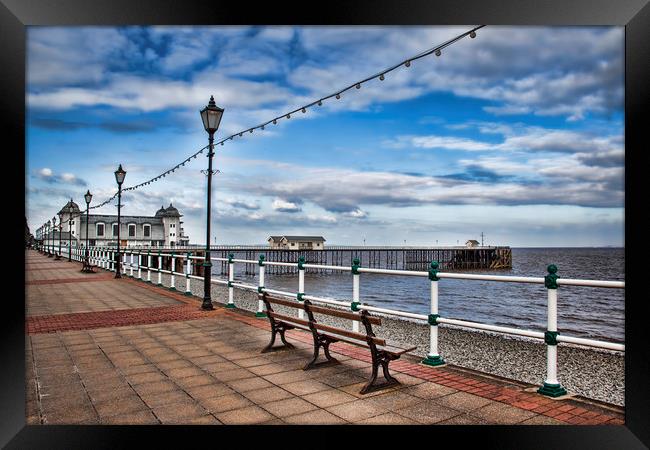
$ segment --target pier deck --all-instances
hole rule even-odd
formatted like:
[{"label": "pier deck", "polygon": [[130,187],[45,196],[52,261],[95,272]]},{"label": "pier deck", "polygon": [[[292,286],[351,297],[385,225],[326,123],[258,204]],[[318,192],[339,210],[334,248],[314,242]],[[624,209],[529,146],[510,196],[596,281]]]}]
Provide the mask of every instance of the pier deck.
[{"label": "pier deck", "polygon": [[435,368],[420,365],[417,358],[407,355],[390,365],[394,375],[403,385],[361,396],[358,392],[370,373],[369,354],[363,349],[338,342],[330,348],[341,365],[304,372],[300,369],[311,355],[311,335],[294,329],[288,335],[296,350],[259,354],[269,339],[269,324],[245,311],[224,309],[223,299],[213,298],[215,311],[201,311],[201,300],[126,277],[116,281],[111,273],[97,269],[97,274],[80,274],[81,264],[52,260],[34,251],[26,252],[26,420],[28,424],[333,424],[345,423],[366,424],[623,424],[622,408],[600,406],[574,398],[550,399],[532,392],[537,386],[497,379],[449,365]]}]

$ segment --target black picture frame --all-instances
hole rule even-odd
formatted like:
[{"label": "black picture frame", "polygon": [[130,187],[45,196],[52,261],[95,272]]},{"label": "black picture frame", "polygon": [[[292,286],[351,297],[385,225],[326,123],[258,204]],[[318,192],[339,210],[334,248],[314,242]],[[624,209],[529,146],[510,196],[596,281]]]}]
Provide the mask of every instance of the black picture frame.
[{"label": "black picture frame", "polygon": [[[626,352],[625,357],[625,426],[446,426],[393,428],[398,439],[410,438],[415,445],[445,445],[445,440],[457,444],[471,436],[482,447],[556,449],[560,448],[623,449],[647,448],[650,444],[648,374],[647,316],[642,309],[647,300],[641,293],[643,239],[647,226],[641,215],[647,204],[643,180],[648,160],[646,133],[650,78],[650,7],[647,0],[573,0],[504,0],[498,1],[462,0],[385,0],[314,3],[271,2],[261,3],[210,1],[134,0],[0,0],[0,90],[5,167],[13,175],[22,173],[23,189],[26,185],[25,156],[25,81],[26,27],[45,25],[195,25],[258,24],[281,25],[293,24],[406,25],[625,25],[625,236],[632,245],[625,247],[626,298],[625,311]],[[0,444],[9,448],[117,448],[135,445],[142,438],[151,446],[156,440],[166,447],[177,445],[185,447],[228,445],[250,444],[253,430],[276,443],[283,436],[295,445],[312,445],[323,432],[312,427],[280,427],[30,426],[25,425],[24,359],[25,355],[25,312],[20,292],[24,293],[24,249],[21,239],[10,239],[5,291],[15,286],[16,294],[3,296],[2,309],[0,391]],[[23,233],[25,206],[10,180],[5,189],[5,216],[19,233]],[[341,440],[357,436],[377,444],[377,434],[370,431],[360,432],[357,427],[337,427],[336,433],[327,433],[327,445],[347,444]],[[220,434],[224,433],[240,435],[227,442]],[[14,183],[20,185],[20,175]]]}]

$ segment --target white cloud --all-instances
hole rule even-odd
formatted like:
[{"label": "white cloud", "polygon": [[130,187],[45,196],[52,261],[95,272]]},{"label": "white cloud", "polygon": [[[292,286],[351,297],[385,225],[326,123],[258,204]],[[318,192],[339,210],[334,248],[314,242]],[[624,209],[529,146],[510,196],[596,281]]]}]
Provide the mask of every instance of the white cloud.
[{"label": "white cloud", "polygon": [[280,199],[275,199],[271,205],[274,210],[282,212],[298,212],[302,209],[295,203],[287,201]]}]

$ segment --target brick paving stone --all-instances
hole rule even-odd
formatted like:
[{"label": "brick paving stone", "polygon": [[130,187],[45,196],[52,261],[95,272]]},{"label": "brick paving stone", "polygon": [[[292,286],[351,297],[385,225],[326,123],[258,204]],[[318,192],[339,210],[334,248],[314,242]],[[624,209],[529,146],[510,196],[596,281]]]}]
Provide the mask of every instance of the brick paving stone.
[{"label": "brick paving stone", "polygon": [[226,382],[226,384],[234,390],[241,393],[248,391],[257,389],[273,387],[273,384],[268,381],[258,377],[254,377],[245,379],[241,380],[235,380]]},{"label": "brick paving stone", "polygon": [[232,393],[216,397],[202,399],[198,400],[202,406],[212,413],[219,413],[236,409],[239,409],[253,405],[251,401],[239,393],[232,392]]},{"label": "brick paving stone", "polygon": [[256,404],[259,405],[266,403],[284,399],[289,398],[294,396],[293,394],[279,387],[274,386],[258,389],[241,392],[241,394]]},{"label": "brick paving stone", "polygon": [[188,388],[219,384],[219,382],[208,374],[203,374],[201,375],[192,376],[173,380],[176,384],[183,388]]},{"label": "brick paving stone", "polygon": [[269,363],[271,364],[266,364],[258,366],[250,367],[247,369],[251,372],[259,376],[269,375],[287,371],[291,370],[286,367],[280,364],[274,363]]},{"label": "brick paving stone", "polygon": [[335,425],[348,423],[345,420],[325,410],[318,409],[307,412],[283,418],[285,423],[295,425]]},{"label": "brick paving stone", "polygon": [[318,407],[309,402],[297,397],[290,398],[262,404],[260,406],[275,416],[283,419],[289,416],[300,414],[317,409]]},{"label": "brick paving stone", "polygon": [[187,401],[190,397],[184,392],[179,390],[173,390],[175,391],[160,392],[144,394],[141,394],[140,397],[147,405],[149,408],[153,408],[163,406],[169,404]]},{"label": "brick paving stone", "polygon": [[230,394],[235,391],[224,383],[216,382],[215,383],[206,385],[188,387],[184,388],[187,393],[192,397],[198,400],[218,397],[223,395]]},{"label": "brick paving stone", "polygon": [[222,413],[215,414],[215,417],[221,422],[227,425],[232,425],[259,424],[276,418],[263,409],[258,406],[250,406],[245,408],[237,409]]},{"label": "brick paving stone", "polygon": [[462,414],[460,411],[450,408],[442,406],[432,402],[422,402],[411,406],[394,411],[398,414],[414,420],[423,424],[432,424],[440,422]]},{"label": "brick paving stone", "polygon": [[493,402],[490,400],[471,394],[463,392],[458,392],[436,398],[433,401],[441,405],[461,411],[471,411],[477,409]]},{"label": "brick paving stone", "polygon": [[127,425],[150,424],[160,424],[160,421],[155,417],[151,411],[139,411],[115,416],[103,417],[99,420],[101,424],[110,425]]},{"label": "brick paving stone", "polygon": [[488,423],[495,424],[516,424],[537,415],[535,413],[500,403],[495,402],[478,409],[471,411],[469,414],[487,421]]},{"label": "brick paving stone", "polygon": [[383,414],[365,419],[360,421],[355,422],[355,424],[362,425],[404,425],[419,424],[419,423],[409,418],[400,415],[395,413],[390,412],[390,413]]},{"label": "brick paving stone", "polygon": [[566,425],[566,423],[552,418],[553,417],[547,417],[540,414],[520,422],[521,425]]},{"label": "brick paving stone", "polygon": [[399,391],[395,391],[375,396],[368,399],[367,402],[385,409],[389,411],[393,411],[413,405],[425,401],[421,398],[417,397]]},{"label": "brick paving stone", "polygon": [[149,409],[147,405],[143,402],[141,398],[134,394],[123,398],[118,401],[108,400],[92,404],[100,417],[104,417],[116,415],[136,412]]},{"label": "brick paving stone", "polygon": [[486,421],[469,415],[465,413],[464,414],[460,414],[449,419],[438,422],[436,424],[443,425],[489,425]]},{"label": "brick paving stone", "polygon": [[313,393],[332,389],[331,387],[325,384],[315,380],[306,380],[302,381],[298,381],[289,383],[281,384],[282,388],[296,395],[300,396]]},{"label": "brick paving stone", "polygon": [[388,412],[385,409],[370,403],[366,400],[358,399],[352,402],[326,408],[326,410],[342,418],[347,421],[354,422],[362,420]]},{"label": "brick paving stone", "polygon": [[302,398],[322,408],[325,408],[351,402],[357,400],[357,397],[351,395],[342,391],[334,389],[327,390],[305,395],[302,396]]},{"label": "brick paving stone", "polygon": [[408,387],[403,390],[403,392],[408,394],[426,399],[432,399],[458,392],[454,389],[450,388],[434,383],[429,382]]},{"label": "brick paving stone", "polygon": [[188,400],[176,403],[172,403],[153,408],[153,412],[163,424],[176,423],[183,423],[187,420],[200,418],[208,413],[207,410],[197,403],[191,400]]},{"label": "brick paving stone", "polygon": [[245,369],[234,369],[236,370],[231,370],[219,372],[212,373],[211,375],[218,380],[225,383],[225,382],[244,379],[253,377],[256,375],[251,372]]}]

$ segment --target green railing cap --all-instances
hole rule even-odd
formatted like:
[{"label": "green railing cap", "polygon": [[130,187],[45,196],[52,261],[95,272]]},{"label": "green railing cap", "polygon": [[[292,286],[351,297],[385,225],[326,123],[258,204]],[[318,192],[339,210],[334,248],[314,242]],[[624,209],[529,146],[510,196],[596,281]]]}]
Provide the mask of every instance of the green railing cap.
[{"label": "green railing cap", "polygon": [[439,277],[437,276],[438,272],[439,263],[436,261],[431,261],[430,265],[429,274],[429,279],[432,281],[439,281]]},{"label": "green railing cap", "polygon": [[258,264],[259,266],[263,266],[264,265],[265,255],[261,254],[259,256]]},{"label": "green railing cap", "polygon": [[548,275],[544,276],[545,287],[548,289],[558,289],[557,279],[560,277],[557,275],[557,266],[552,264],[547,266]]}]

